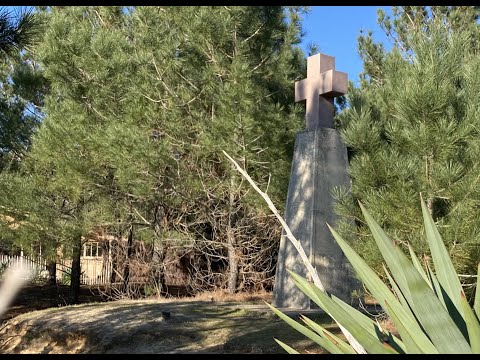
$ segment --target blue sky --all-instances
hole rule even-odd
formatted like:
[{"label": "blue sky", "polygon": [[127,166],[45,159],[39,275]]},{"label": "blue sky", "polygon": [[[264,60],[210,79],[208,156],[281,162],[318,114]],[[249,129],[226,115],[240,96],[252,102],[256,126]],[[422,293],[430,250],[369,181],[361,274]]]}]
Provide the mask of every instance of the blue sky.
[{"label": "blue sky", "polygon": [[385,49],[390,49],[391,45],[383,31],[377,24],[377,9],[382,8],[387,15],[391,15],[391,11],[390,6],[312,6],[309,14],[305,15],[302,25],[306,35],[301,45],[307,55],[309,54],[307,48],[309,43],[316,43],[321,53],[335,57],[336,70],[348,73],[348,78],[356,84],[358,84],[358,76],[363,68],[362,62],[357,50],[357,39],[360,34],[360,30],[373,31],[373,36],[375,41],[384,43]]}]

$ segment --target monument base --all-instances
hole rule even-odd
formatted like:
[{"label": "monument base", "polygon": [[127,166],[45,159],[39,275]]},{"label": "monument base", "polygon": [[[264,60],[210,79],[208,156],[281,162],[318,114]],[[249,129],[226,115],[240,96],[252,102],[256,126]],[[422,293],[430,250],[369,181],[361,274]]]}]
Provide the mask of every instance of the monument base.
[{"label": "monument base", "polygon": [[[342,142],[339,134],[335,129],[325,128],[319,128],[314,130],[306,130],[298,133],[296,138],[285,212],[285,220],[294,235],[301,243],[312,264],[316,268],[322,283],[326,291],[351,304],[353,290],[361,290],[361,283],[355,278],[346,258],[327,227],[327,222],[334,227],[336,223],[336,216],[333,210],[333,197],[331,192],[334,187],[342,185],[350,188],[350,180],[346,172],[348,160],[346,148]],[[318,306],[296,287],[286,269],[291,270],[300,275],[309,279],[306,268],[297,251],[285,235],[281,237],[273,296],[273,305],[277,307],[300,309],[310,309]]]}]

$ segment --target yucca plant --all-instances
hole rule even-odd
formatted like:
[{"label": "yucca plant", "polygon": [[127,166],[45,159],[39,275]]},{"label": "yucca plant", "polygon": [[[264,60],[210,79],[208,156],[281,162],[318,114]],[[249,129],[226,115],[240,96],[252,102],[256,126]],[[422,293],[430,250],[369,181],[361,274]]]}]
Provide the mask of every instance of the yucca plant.
[{"label": "yucca plant", "polygon": [[[281,318],[297,330],[331,353],[355,353],[359,352],[393,354],[398,353],[480,353],[480,281],[478,275],[473,310],[469,305],[453,265],[436,226],[422,199],[421,200],[426,239],[430,248],[434,269],[427,263],[424,269],[409,244],[410,259],[387,235],[364,207],[360,204],[362,211],[387,266],[384,269],[392,287],[388,287],[355,251],[329,226],[331,232],[362,281],[388,315],[398,332],[400,338],[381,328],[380,324],[334,296],[326,293],[304,278],[289,271],[297,286],[331,317],[349,334],[353,337],[353,343],[344,341],[305,316],[300,317],[304,325],[290,318],[272,306],[267,304]],[[299,353],[289,346],[275,339],[288,353]]]},{"label": "yucca plant", "polygon": [[[334,237],[362,281],[388,315],[398,331],[400,338],[385,329],[378,323],[333,295],[326,293],[315,270],[309,261],[300,243],[295,237],[267,194],[259,189],[251,177],[223,150],[224,154],[262,197],[284,228],[286,236],[298,251],[314,283],[290,271],[296,285],[335,321],[349,342],[346,342],[305,316],[300,317],[304,325],[290,318],[274,307],[266,304],[284,321],[331,353],[381,353],[385,354],[408,353],[480,353],[480,279],[478,274],[473,309],[469,305],[453,265],[436,226],[422,198],[421,202],[426,238],[430,249],[435,271],[427,264],[425,270],[409,244],[410,260],[395,242],[391,240],[361,203],[360,206],[378,247],[387,265],[384,269],[391,285],[391,290],[355,251],[329,226]],[[279,340],[275,339],[288,353],[299,353]]]}]

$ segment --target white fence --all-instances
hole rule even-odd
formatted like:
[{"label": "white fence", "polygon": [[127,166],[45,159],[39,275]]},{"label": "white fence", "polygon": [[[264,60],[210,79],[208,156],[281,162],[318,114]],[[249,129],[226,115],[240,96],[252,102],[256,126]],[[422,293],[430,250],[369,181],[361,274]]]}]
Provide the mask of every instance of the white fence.
[{"label": "white fence", "polygon": [[[87,258],[81,257],[81,283],[88,285],[97,285],[110,283],[111,269],[110,262],[102,258]],[[60,263],[57,263],[57,279],[61,279],[66,273],[70,273],[71,266],[72,260],[65,260]]]},{"label": "white fence", "polygon": [[[101,258],[81,258],[81,284],[91,285],[106,284],[110,282],[111,272],[111,266],[109,262]],[[3,266],[12,265],[18,263],[29,268],[30,277],[34,278],[43,275],[40,273],[44,272],[44,277],[49,276],[43,271],[46,271],[46,260],[40,257],[36,258],[25,256],[17,256],[1,255],[0,253],[0,270]],[[62,282],[68,282],[71,271],[71,260],[64,260],[57,263],[57,272],[56,270],[57,281]]]},{"label": "white fence", "polygon": [[27,267],[29,270],[29,276],[34,277],[39,276],[42,271],[46,269],[46,260],[39,258],[33,258],[22,256],[16,256],[0,255],[0,267],[2,271],[9,265],[19,264],[22,267]]}]

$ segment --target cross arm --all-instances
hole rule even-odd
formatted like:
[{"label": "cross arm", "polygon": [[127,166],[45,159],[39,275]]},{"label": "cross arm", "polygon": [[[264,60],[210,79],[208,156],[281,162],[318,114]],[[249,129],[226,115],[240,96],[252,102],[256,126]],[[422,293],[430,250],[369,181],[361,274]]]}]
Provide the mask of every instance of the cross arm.
[{"label": "cross arm", "polygon": [[336,70],[330,70],[320,74],[318,86],[319,86],[319,95],[330,97],[335,97],[343,95],[347,92],[348,86],[348,77],[347,73],[335,71]]},{"label": "cross arm", "polygon": [[348,77],[347,73],[335,71],[336,70],[329,70],[324,72],[313,78],[308,78],[295,82],[295,102],[303,101],[316,95],[317,96],[334,97],[343,95],[347,92],[348,84]]},{"label": "cross arm", "polygon": [[307,78],[300,81],[296,81],[295,84],[295,102],[306,100],[309,95],[309,91],[310,79]]}]

